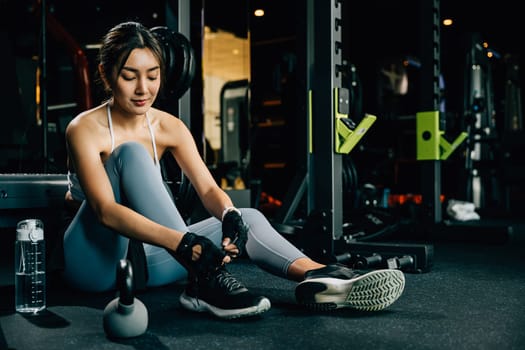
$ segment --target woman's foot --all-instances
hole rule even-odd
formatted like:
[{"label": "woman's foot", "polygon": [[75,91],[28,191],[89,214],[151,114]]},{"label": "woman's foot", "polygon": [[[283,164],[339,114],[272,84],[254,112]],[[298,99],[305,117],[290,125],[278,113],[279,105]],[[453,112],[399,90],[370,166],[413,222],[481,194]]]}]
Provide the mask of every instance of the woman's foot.
[{"label": "woman's foot", "polygon": [[183,237],[176,251],[171,254],[188,270],[189,281],[179,300],[182,306],[189,310],[199,312],[208,312],[220,318],[230,319],[258,315],[270,309],[270,301],[266,297],[254,295],[224,267],[224,252],[217,247],[207,238],[188,232]]},{"label": "woman's foot", "polygon": [[248,289],[223,267],[205,277],[200,277],[197,279],[191,279],[179,300],[182,306],[189,310],[199,312],[208,312],[220,318],[229,319],[259,315],[270,309],[271,305],[269,299],[263,296],[257,296],[252,294]]},{"label": "woman's foot", "polygon": [[323,311],[346,307],[366,311],[376,311],[381,310],[389,306],[399,298],[404,290],[405,280],[403,272],[399,270],[391,269],[374,270],[370,272],[364,273],[351,269],[343,265],[335,264],[318,269],[308,271],[305,275],[305,280],[298,284],[295,291],[297,302],[312,310]]}]

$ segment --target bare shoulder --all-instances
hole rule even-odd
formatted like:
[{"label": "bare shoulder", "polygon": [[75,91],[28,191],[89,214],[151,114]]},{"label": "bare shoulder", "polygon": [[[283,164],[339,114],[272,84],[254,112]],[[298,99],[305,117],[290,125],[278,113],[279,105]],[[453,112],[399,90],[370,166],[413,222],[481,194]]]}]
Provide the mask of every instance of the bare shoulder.
[{"label": "bare shoulder", "polygon": [[107,116],[105,112],[105,107],[102,105],[81,113],[74,118],[68,125],[65,132],[66,136],[66,141],[69,147],[76,145],[75,147],[84,148],[88,147],[94,150],[99,151],[104,148],[109,141]]},{"label": "bare shoulder", "polygon": [[81,113],[71,120],[66,129],[66,134],[73,132],[78,132],[84,130],[90,130],[95,129],[98,127],[107,127],[107,119],[105,116],[105,109],[103,105],[101,105]]},{"label": "bare shoulder", "polygon": [[155,130],[155,134],[159,139],[169,143],[170,138],[173,141],[178,138],[187,135],[189,131],[186,125],[182,120],[170,113],[155,108],[151,108],[150,114],[153,126]]},{"label": "bare shoulder", "polygon": [[174,126],[184,126],[184,123],[177,117],[172,114],[162,110],[152,107],[149,114],[152,116],[152,120],[155,125],[156,123],[158,127],[165,128],[170,128]]}]

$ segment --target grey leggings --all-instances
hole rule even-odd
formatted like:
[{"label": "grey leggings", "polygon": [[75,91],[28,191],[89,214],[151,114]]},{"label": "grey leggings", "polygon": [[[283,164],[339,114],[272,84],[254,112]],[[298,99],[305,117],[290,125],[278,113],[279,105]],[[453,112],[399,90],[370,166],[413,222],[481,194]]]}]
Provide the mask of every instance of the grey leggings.
[{"label": "grey leggings", "polygon": [[[165,186],[159,170],[144,147],[134,142],[128,142],[117,147],[106,162],[105,168],[110,180],[116,201],[160,224],[184,232],[192,232],[207,237],[219,246],[222,239],[221,222],[214,216],[188,226],[182,218]],[[89,205],[84,201],[66,231],[64,237],[64,251],[65,263],[64,278],[72,287],[87,291],[107,291],[115,288],[116,267],[119,260],[126,257],[129,239],[122,235],[101,225]],[[248,239],[246,246],[246,252],[250,259],[263,269],[275,275],[286,278],[288,268],[292,262],[305,255],[280,235],[271,225],[261,212],[252,208],[240,208],[244,219],[249,226]],[[148,286],[159,286],[187,278],[187,271],[163,248],[144,243],[148,272]]]}]

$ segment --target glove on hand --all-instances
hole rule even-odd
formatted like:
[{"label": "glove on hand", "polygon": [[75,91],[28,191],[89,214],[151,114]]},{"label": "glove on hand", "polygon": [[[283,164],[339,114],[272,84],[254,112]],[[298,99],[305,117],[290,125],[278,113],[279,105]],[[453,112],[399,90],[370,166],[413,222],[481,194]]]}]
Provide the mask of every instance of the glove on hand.
[{"label": "glove on hand", "polygon": [[249,228],[242,218],[240,212],[237,210],[229,210],[224,216],[222,222],[222,228],[223,238],[230,238],[230,244],[235,244],[239,251],[239,253],[235,256],[242,256],[245,250],[245,246],[248,238],[247,235]]},{"label": "glove on hand", "polygon": [[[214,245],[212,241],[205,237],[197,235],[191,232],[187,232],[183,237],[173,256],[186,268],[190,274],[193,274],[198,277],[206,275],[218,269],[222,264],[225,253],[215,245]],[[195,260],[192,259],[193,251],[193,246],[199,245],[202,247],[200,257]]]}]

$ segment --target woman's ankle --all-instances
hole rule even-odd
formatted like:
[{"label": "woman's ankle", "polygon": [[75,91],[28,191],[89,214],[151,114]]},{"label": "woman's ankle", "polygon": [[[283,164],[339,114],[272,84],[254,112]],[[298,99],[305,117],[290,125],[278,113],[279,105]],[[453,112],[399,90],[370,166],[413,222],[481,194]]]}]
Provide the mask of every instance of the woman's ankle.
[{"label": "woman's ankle", "polygon": [[296,281],[303,281],[306,271],[322,268],[326,266],[326,265],[316,262],[309,258],[305,257],[301,258],[295,260],[289,267],[287,271],[287,275],[289,279]]}]

